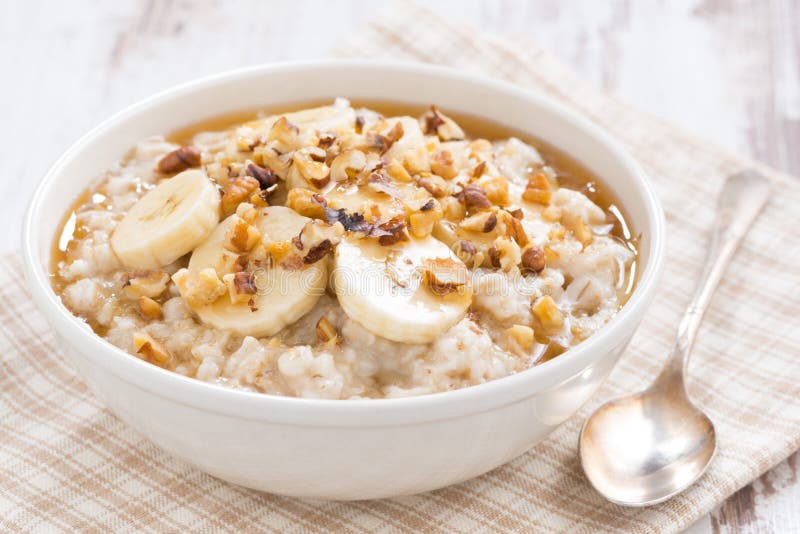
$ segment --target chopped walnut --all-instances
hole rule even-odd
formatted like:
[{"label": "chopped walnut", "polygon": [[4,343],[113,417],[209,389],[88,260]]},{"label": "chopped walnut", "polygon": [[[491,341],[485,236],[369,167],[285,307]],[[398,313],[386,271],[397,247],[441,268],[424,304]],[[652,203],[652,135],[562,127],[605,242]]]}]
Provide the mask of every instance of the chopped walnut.
[{"label": "chopped walnut", "polygon": [[567,216],[561,218],[566,229],[570,230],[578,241],[585,247],[592,242],[593,238],[592,230],[586,224],[581,216],[574,216],[566,217]]},{"label": "chopped walnut", "polygon": [[196,272],[189,271],[188,269],[184,268],[175,273],[172,277],[182,297],[190,307],[195,308],[211,304],[227,292],[226,284],[218,278],[216,271],[212,268],[206,268]]},{"label": "chopped walnut", "polygon": [[326,205],[325,199],[319,194],[307,189],[297,188],[289,190],[287,198],[286,205],[301,215],[316,219],[325,219],[325,213],[324,209]]},{"label": "chopped walnut", "polygon": [[510,201],[509,194],[509,184],[507,179],[502,176],[493,176],[485,175],[475,183],[484,191],[489,201],[497,205],[502,206],[508,205]]},{"label": "chopped walnut", "polygon": [[274,142],[274,146],[279,152],[284,153],[297,149],[301,145],[299,139],[299,128],[295,125],[288,121],[286,117],[282,116],[273,124],[267,136],[267,139]]},{"label": "chopped walnut", "polygon": [[264,144],[264,139],[252,128],[247,126],[243,126],[237,129],[236,134],[237,149],[241,152],[251,152],[257,146]]},{"label": "chopped walnut", "polygon": [[492,211],[487,210],[468,217],[460,222],[459,226],[465,230],[484,233],[489,233],[496,228],[498,220],[497,215]]},{"label": "chopped walnut", "polygon": [[260,189],[265,190],[275,186],[279,180],[278,176],[271,170],[253,163],[249,163],[245,169],[246,174],[254,178],[258,181]]},{"label": "chopped walnut", "polygon": [[521,258],[522,270],[524,272],[530,272],[537,273],[545,268],[545,252],[543,248],[538,246],[534,246],[525,249],[522,254]]},{"label": "chopped walnut", "polygon": [[463,203],[467,210],[467,211],[478,210],[490,207],[491,204],[485,191],[480,187],[476,185],[467,185],[457,196],[458,200]]},{"label": "chopped walnut", "polygon": [[431,171],[436,174],[447,180],[454,178],[458,174],[453,157],[450,151],[440,149],[433,153],[429,161]]},{"label": "chopped walnut", "polygon": [[336,244],[338,244],[345,232],[344,226],[338,222],[331,224],[323,222],[319,220],[312,220],[305,225],[298,236],[292,240],[295,247],[302,253],[303,263],[308,264],[315,263],[333,251]]},{"label": "chopped walnut", "polygon": [[246,270],[250,262],[251,257],[260,254],[255,254],[256,249],[247,254],[241,254],[222,249],[217,261],[213,267],[217,273],[231,273]]},{"label": "chopped walnut", "polygon": [[403,216],[397,216],[382,224],[372,227],[367,234],[369,236],[377,236],[380,244],[384,246],[390,246],[402,241],[408,240],[408,236],[405,221]]},{"label": "chopped walnut", "polygon": [[317,146],[327,150],[333,146],[337,139],[337,135],[332,132],[321,132],[318,137]]},{"label": "chopped walnut", "polygon": [[427,174],[429,175],[419,177],[417,184],[426,190],[433,196],[440,199],[449,193],[449,187],[446,181],[442,178],[440,176]]},{"label": "chopped walnut", "polygon": [[236,215],[233,219],[231,226],[228,230],[225,241],[227,248],[235,252],[246,252],[251,250],[257,244],[261,241],[262,237],[261,232],[254,225],[250,224],[242,217]]},{"label": "chopped walnut", "polygon": [[240,203],[248,201],[254,192],[259,190],[259,183],[257,179],[247,175],[242,175],[233,179],[223,188],[223,192],[221,200],[221,208],[224,218],[235,212]]},{"label": "chopped walnut", "polygon": [[458,291],[466,286],[469,280],[469,272],[464,264],[451,258],[437,258],[433,259],[425,259],[422,265],[423,281],[434,294],[443,295]]},{"label": "chopped walnut", "polygon": [[202,159],[201,153],[195,146],[183,146],[165,155],[157,164],[157,169],[160,174],[176,174],[188,169],[200,166]]},{"label": "chopped walnut", "polygon": [[534,316],[540,325],[545,331],[550,332],[558,330],[564,323],[563,317],[554,300],[549,295],[545,295],[536,300],[531,309]]},{"label": "chopped walnut", "polygon": [[505,226],[507,236],[512,238],[520,247],[524,247],[529,244],[529,239],[520,220],[508,211],[502,210],[499,214]]},{"label": "chopped walnut", "polygon": [[431,234],[435,223],[442,219],[443,213],[441,206],[436,200],[431,198],[417,210],[412,211],[409,215],[409,219],[410,231],[415,237],[422,238]]},{"label": "chopped walnut", "polygon": [[431,106],[430,110],[423,115],[423,122],[424,132],[428,135],[437,134],[442,141],[460,140],[465,138],[465,134],[461,128],[450,118],[445,115],[435,106]]},{"label": "chopped walnut", "polygon": [[249,203],[244,202],[238,205],[236,211],[236,215],[240,218],[244,220],[248,224],[254,224],[258,216],[258,211],[255,206]]},{"label": "chopped walnut", "polygon": [[401,182],[407,183],[412,181],[412,177],[402,164],[393,159],[386,167],[386,171],[389,176],[396,181]]},{"label": "chopped walnut", "polygon": [[492,245],[487,252],[487,258],[491,266],[497,269],[501,268],[500,259],[500,254],[499,250],[496,246]]},{"label": "chopped walnut", "polygon": [[424,146],[420,146],[415,149],[408,150],[401,155],[401,163],[410,174],[417,174],[430,171],[430,167],[428,157],[428,153]]},{"label": "chopped walnut", "polygon": [[552,189],[549,181],[546,175],[541,172],[537,172],[530,177],[522,196],[524,200],[541,204],[548,205],[552,197]]},{"label": "chopped walnut", "polygon": [[285,153],[279,152],[272,141],[269,146],[260,146],[255,148],[253,154],[253,160],[257,163],[268,169],[281,179],[286,180],[290,166],[292,154],[291,152]]},{"label": "chopped walnut", "polygon": [[266,189],[258,190],[253,193],[248,200],[248,202],[258,207],[265,207],[270,205],[270,200],[277,191],[278,185],[276,184]]},{"label": "chopped walnut", "polygon": [[161,305],[156,301],[149,297],[145,296],[140,296],[137,302],[138,311],[145,319],[160,319],[162,315]]},{"label": "chopped walnut", "polygon": [[447,220],[457,222],[463,219],[466,213],[464,205],[455,198],[456,197],[449,196],[439,199],[439,201],[442,207],[444,216]]},{"label": "chopped walnut", "polygon": [[506,211],[511,214],[514,218],[520,220],[524,219],[524,213],[522,209],[520,208],[506,208]]},{"label": "chopped walnut", "polygon": [[323,316],[319,320],[316,325],[315,332],[317,339],[322,342],[328,344],[336,344],[339,339],[339,335],[336,329],[327,318]]},{"label": "chopped walnut", "polygon": [[521,251],[519,246],[512,240],[506,237],[500,237],[496,238],[491,248],[497,251],[492,259],[493,266],[507,272],[511,270],[521,262]]},{"label": "chopped walnut", "polygon": [[403,137],[404,133],[404,128],[402,123],[398,120],[383,136],[386,142],[386,146],[381,153],[388,151],[395,143]]},{"label": "chopped walnut", "polygon": [[143,296],[151,298],[155,298],[161,295],[167,288],[170,278],[169,274],[165,272],[153,270],[139,270],[124,273],[122,280],[122,293],[127,297],[134,300]]},{"label": "chopped walnut", "polygon": [[485,159],[478,164],[472,169],[471,174],[473,178],[480,178],[487,170],[488,165]]},{"label": "chopped walnut", "polygon": [[530,351],[533,346],[534,340],[534,333],[533,329],[525,325],[515,324],[506,329],[505,332],[509,338],[509,339],[513,341],[514,348],[518,349],[516,352],[526,353]]},{"label": "chopped walnut", "polygon": [[324,150],[317,147],[305,147],[294,152],[293,159],[294,163],[293,168],[297,170],[302,178],[318,189],[324,187],[330,180],[330,169],[326,163],[326,154]]},{"label": "chopped walnut", "polygon": [[477,266],[481,263],[477,247],[470,241],[462,239],[456,242],[453,249],[455,253],[462,261],[466,266],[471,267]]},{"label": "chopped walnut", "polygon": [[138,332],[133,335],[133,344],[136,352],[142,356],[145,360],[158,366],[165,367],[171,359],[171,355],[163,345],[148,334],[143,332]]},{"label": "chopped walnut", "polygon": [[227,287],[231,303],[236,304],[247,303],[258,293],[254,273],[243,271],[227,274],[222,277]]},{"label": "chopped walnut", "polygon": [[561,256],[559,254],[549,247],[544,247],[544,258],[546,263],[558,260]]},{"label": "chopped walnut", "polygon": [[367,159],[364,153],[359,150],[346,150],[336,157],[332,162],[330,168],[330,178],[334,181],[339,182],[355,178],[365,167],[367,163]]},{"label": "chopped walnut", "polygon": [[295,249],[294,240],[283,240],[279,241],[270,241],[267,247],[267,252],[272,261],[279,264],[282,262],[293,253],[293,249]]}]

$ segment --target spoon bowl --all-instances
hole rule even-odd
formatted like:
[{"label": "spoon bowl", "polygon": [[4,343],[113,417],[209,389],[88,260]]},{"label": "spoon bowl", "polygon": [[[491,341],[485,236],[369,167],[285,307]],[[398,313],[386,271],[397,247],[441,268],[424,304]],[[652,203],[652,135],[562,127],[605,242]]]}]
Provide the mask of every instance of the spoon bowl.
[{"label": "spoon bowl", "polygon": [[691,402],[681,387],[661,387],[657,385],[642,392],[610,401],[601,406],[584,424],[580,437],[580,455],[586,476],[597,491],[614,503],[631,506],[645,506],[664,501],[691,484],[703,474],[713,458],[716,447],[715,431],[711,420]]}]

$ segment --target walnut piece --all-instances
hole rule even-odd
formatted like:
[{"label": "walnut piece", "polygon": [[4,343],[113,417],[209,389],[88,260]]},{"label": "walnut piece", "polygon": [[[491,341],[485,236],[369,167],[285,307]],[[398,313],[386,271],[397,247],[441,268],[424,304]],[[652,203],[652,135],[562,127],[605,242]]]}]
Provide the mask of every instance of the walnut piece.
[{"label": "walnut piece", "polygon": [[502,206],[508,205],[510,201],[509,194],[509,184],[507,179],[502,176],[490,176],[486,175],[479,179],[476,183],[485,193],[489,201],[497,205]]},{"label": "walnut piece", "polygon": [[258,181],[260,189],[264,190],[268,189],[277,184],[279,179],[277,175],[271,170],[253,163],[249,163],[245,169],[245,173]]},{"label": "walnut piece", "polygon": [[223,192],[221,200],[221,209],[224,218],[235,212],[240,203],[248,201],[254,192],[258,191],[260,187],[259,182],[256,178],[248,175],[242,175],[236,177],[229,181],[227,185],[223,187]]},{"label": "walnut piece", "polygon": [[300,145],[299,138],[299,128],[287,120],[286,116],[282,116],[273,124],[267,136],[268,140],[273,142],[274,146],[279,152],[284,153],[297,149]]},{"label": "walnut piece", "polygon": [[383,246],[390,246],[402,241],[407,241],[408,237],[405,220],[403,216],[397,216],[384,223],[379,225],[372,230],[370,234],[378,236],[379,243]]},{"label": "walnut piece", "polygon": [[157,169],[160,174],[176,174],[190,168],[199,167],[202,160],[201,152],[194,146],[187,145],[179,148],[165,155],[157,164]]},{"label": "walnut piece", "polygon": [[436,134],[443,141],[460,140],[465,138],[464,132],[452,119],[445,115],[435,106],[431,106],[430,110],[423,115],[424,131],[427,135],[431,135]]},{"label": "walnut piece", "polygon": [[297,170],[302,178],[318,189],[324,187],[330,180],[330,169],[326,163],[326,154],[325,150],[315,147],[305,147],[294,152],[293,159],[294,163],[293,168]]},{"label": "walnut piece", "polygon": [[524,272],[530,272],[537,273],[545,268],[545,252],[543,248],[538,246],[534,246],[525,249],[522,254],[521,258],[522,270]]},{"label": "walnut piece", "polygon": [[219,279],[215,270],[209,267],[196,272],[192,272],[185,268],[179,270],[171,277],[177,286],[182,297],[190,307],[195,308],[211,304],[227,292],[227,287],[225,283]]},{"label": "walnut piece", "polygon": [[558,330],[563,324],[563,317],[555,302],[550,295],[545,295],[536,300],[531,309],[532,313],[539,323],[546,331],[551,332]]},{"label": "walnut piece", "polygon": [[316,325],[315,332],[317,339],[323,343],[334,344],[338,342],[339,336],[337,331],[327,318],[323,316],[319,320]]},{"label": "walnut piece", "polygon": [[415,237],[422,238],[431,234],[435,223],[443,218],[443,212],[440,204],[435,199],[431,198],[417,210],[412,211],[409,215],[409,219],[410,231]]},{"label": "walnut piece", "polygon": [[515,240],[517,244],[521,247],[527,246],[529,242],[529,238],[519,218],[517,218],[510,212],[504,210],[499,212],[499,213],[506,228],[506,232],[508,236]]},{"label": "walnut piece", "polygon": [[423,281],[434,294],[443,295],[458,291],[467,285],[469,278],[469,272],[464,264],[451,258],[436,258],[432,259],[425,259],[422,264]]},{"label": "walnut piece", "polygon": [[468,211],[484,209],[490,207],[491,203],[485,191],[480,187],[476,185],[467,185],[457,196],[458,200],[463,203]]},{"label": "walnut piece", "polygon": [[143,296],[151,298],[155,298],[161,295],[167,288],[170,278],[169,274],[163,271],[151,270],[138,270],[124,273],[122,277],[122,293],[127,297],[135,300]]},{"label": "walnut piece", "polygon": [[330,177],[333,181],[338,182],[344,181],[355,178],[364,168],[367,164],[367,160],[365,155],[362,151],[353,149],[345,151],[339,155],[332,161],[330,169]]},{"label": "walnut piece", "polygon": [[493,266],[507,272],[520,263],[521,259],[521,251],[519,246],[512,240],[506,237],[501,236],[496,238],[491,248],[497,251],[493,261]]},{"label": "walnut piece", "polygon": [[441,198],[448,194],[450,190],[446,181],[440,176],[428,174],[420,177],[417,182],[418,185],[428,191],[433,196],[437,198]]},{"label": "walnut piece", "polygon": [[407,183],[412,181],[412,177],[403,165],[396,160],[392,160],[386,167],[386,171],[389,176],[396,181],[401,182]]},{"label": "walnut piece", "polygon": [[344,226],[338,222],[331,224],[318,220],[312,220],[305,225],[298,236],[292,240],[293,246],[302,252],[303,264],[309,264],[316,263],[334,250],[335,245],[339,243],[345,231]]},{"label": "walnut piece", "polygon": [[526,188],[522,194],[522,198],[527,201],[547,205],[549,204],[552,197],[552,189],[549,181],[546,175],[542,172],[537,172],[530,177],[526,186]]},{"label": "walnut piece", "polygon": [[565,228],[571,231],[575,237],[584,247],[590,244],[593,239],[593,234],[591,229],[587,226],[582,217],[578,216],[565,216],[561,218]]},{"label": "walnut piece", "polygon": [[286,205],[301,215],[316,219],[325,219],[325,207],[327,204],[324,197],[310,190],[301,188],[296,188],[289,191],[287,197]]},{"label": "walnut piece", "polygon": [[257,288],[254,273],[242,271],[224,275],[223,280],[227,287],[230,299],[233,304],[249,302],[253,296],[257,294]]},{"label": "walnut piece", "polygon": [[235,252],[246,252],[251,250],[260,242],[262,238],[261,232],[253,225],[249,223],[241,216],[235,215],[232,223],[226,235],[226,247]]},{"label": "walnut piece", "polygon": [[533,347],[534,339],[534,333],[533,329],[525,325],[515,324],[505,330],[505,332],[511,340],[513,340],[514,344],[519,351],[517,352],[527,353]]},{"label": "walnut piece", "polygon": [[429,162],[432,172],[447,180],[454,178],[458,174],[453,157],[450,151],[441,149],[435,151],[430,158]]},{"label": "walnut piece", "polygon": [[498,219],[496,214],[491,211],[483,211],[466,218],[459,224],[461,228],[470,231],[485,233],[488,233],[494,230],[497,225]]},{"label": "walnut piece", "polygon": [[160,319],[162,316],[162,311],[161,306],[158,302],[147,296],[140,296],[137,302],[138,310],[143,317],[147,319]]},{"label": "walnut piece", "polygon": [[133,344],[136,351],[139,354],[147,361],[156,365],[163,367],[170,361],[172,356],[163,345],[148,334],[144,332],[138,332],[133,335]]}]

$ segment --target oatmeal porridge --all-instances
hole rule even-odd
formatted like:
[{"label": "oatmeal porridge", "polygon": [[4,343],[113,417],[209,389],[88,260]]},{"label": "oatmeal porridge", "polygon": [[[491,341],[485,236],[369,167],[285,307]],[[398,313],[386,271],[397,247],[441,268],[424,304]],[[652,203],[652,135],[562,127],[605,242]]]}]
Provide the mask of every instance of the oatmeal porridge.
[{"label": "oatmeal porridge", "polygon": [[446,391],[500,378],[556,357],[598,331],[623,306],[635,279],[636,241],[617,206],[589,172],[556,150],[473,117],[451,117],[435,106],[422,110],[384,105],[361,107],[339,98],[333,104],[283,113],[256,113],[209,122],[171,136],[141,140],[126,158],[101,174],[68,214],[54,248],[52,283],[65,305],[108,342],[154,365],[207,382],[268,394],[330,399],[399,397]]}]

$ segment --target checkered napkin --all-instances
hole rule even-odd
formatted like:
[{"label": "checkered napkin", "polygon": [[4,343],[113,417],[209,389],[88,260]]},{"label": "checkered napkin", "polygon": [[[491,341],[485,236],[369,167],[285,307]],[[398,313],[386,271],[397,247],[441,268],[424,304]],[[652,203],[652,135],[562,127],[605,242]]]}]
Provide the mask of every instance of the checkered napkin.
[{"label": "checkered napkin", "polygon": [[471,532],[480,531],[591,532],[606,531],[657,532],[677,530],[693,522],[738,489],[800,447],[800,239],[798,235],[800,183],[769,169],[758,168],[775,182],[775,195],[748,235],[720,287],[701,331],[690,368],[689,391],[717,425],[719,451],[706,476],[684,493],[664,504],[644,509],[623,508],[605,501],[585,482],[576,453],[577,433],[586,415],[603,400],[644,387],[655,375],[671,346],[675,329],[698,275],[707,246],[715,198],[726,175],[755,164],[742,161],[597,92],[531,44],[505,42],[453,24],[421,8],[405,7],[367,28],[341,55],[427,61],[500,77],[555,98],[592,119],[628,147],[649,174],[666,209],[668,243],[666,271],[657,298],[623,358],[597,395],[575,416],[527,454],[477,479],[427,494],[373,502],[325,503],[279,497],[228,485],[170,457],[116,419],[95,400],[61,354],[60,345],[26,294],[17,257],[0,258],[0,530],[160,531],[286,531]]}]

